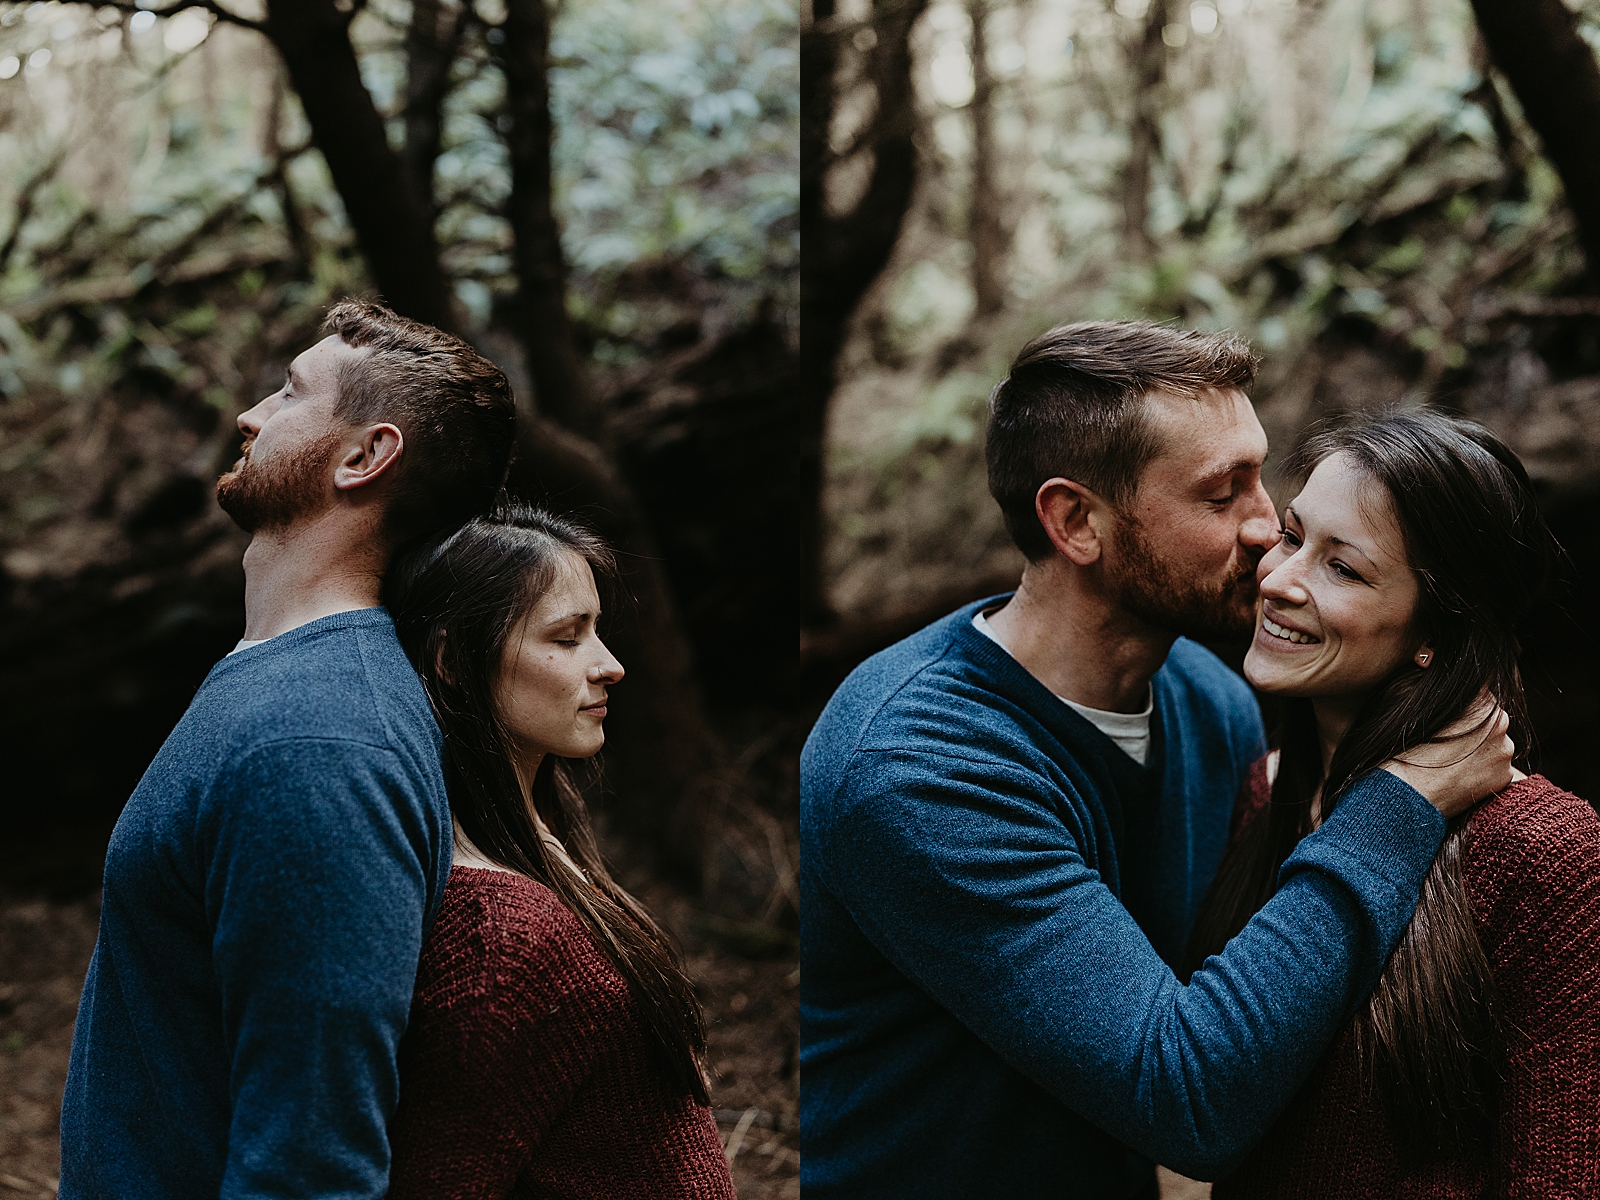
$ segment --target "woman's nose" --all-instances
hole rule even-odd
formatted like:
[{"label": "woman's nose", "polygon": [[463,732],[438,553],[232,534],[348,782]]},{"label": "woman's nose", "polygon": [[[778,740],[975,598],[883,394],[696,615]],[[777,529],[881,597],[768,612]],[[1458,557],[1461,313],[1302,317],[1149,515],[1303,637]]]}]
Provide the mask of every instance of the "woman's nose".
[{"label": "woman's nose", "polygon": [[588,677],[591,682],[613,684],[621,681],[625,674],[625,670],[622,665],[601,641],[600,648],[603,656],[600,661],[591,666],[588,672]]},{"label": "woman's nose", "polygon": [[1309,595],[1301,575],[1298,555],[1290,555],[1275,561],[1280,550],[1275,550],[1263,560],[1263,567],[1271,563],[1271,568],[1259,580],[1259,590],[1264,597],[1297,606],[1307,603]]}]

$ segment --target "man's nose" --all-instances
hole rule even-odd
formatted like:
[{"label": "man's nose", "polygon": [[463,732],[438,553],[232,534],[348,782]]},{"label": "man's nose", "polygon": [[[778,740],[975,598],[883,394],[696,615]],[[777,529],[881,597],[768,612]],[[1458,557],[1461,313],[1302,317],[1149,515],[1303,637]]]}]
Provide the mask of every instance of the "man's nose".
[{"label": "man's nose", "polygon": [[240,431],[248,438],[253,438],[258,435],[264,422],[264,417],[262,410],[267,401],[262,401],[239,415],[236,424]]},{"label": "man's nose", "polygon": [[1258,481],[1254,488],[1250,512],[1240,526],[1239,540],[1253,555],[1257,560],[1278,544],[1281,534],[1273,504],[1263,485]]}]

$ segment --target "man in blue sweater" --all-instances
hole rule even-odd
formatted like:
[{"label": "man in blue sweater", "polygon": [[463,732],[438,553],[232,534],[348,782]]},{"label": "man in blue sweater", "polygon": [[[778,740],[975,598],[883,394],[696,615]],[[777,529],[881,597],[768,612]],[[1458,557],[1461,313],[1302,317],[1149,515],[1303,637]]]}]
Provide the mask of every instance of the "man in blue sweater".
[{"label": "man in blue sweater", "polygon": [[1245,683],[1188,636],[1230,636],[1253,628],[1256,562],[1279,538],[1273,508],[1259,480],[1267,442],[1246,396],[1256,359],[1241,340],[1140,323],[1094,323],[1057,328],[1024,348],[992,399],[987,448],[991,489],[1027,562],[1018,592],[969,605],[863,663],[835,693],[805,745],[801,777],[802,1184],[807,1199],[1154,1197],[1153,1159],[1190,1175],[1216,1178],[1265,1131],[1374,981],[1410,915],[1449,816],[1510,780],[1508,741],[1422,747],[1362,781],[1284,865],[1281,889],[1240,935],[1184,984],[1173,972],[1225,844],[1234,801],[1265,744],[1259,712]]},{"label": "man in blue sweater", "polygon": [[492,503],[507,471],[515,416],[505,376],[461,341],[372,304],[346,301],[330,311],[323,340],[293,360],[284,387],[240,417],[244,457],[218,484],[218,501],[253,537],[246,554],[245,640],[212,670],[124,808],[108,849],[99,937],[80,1004],[63,1107],[61,1198],[380,1197],[388,1190],[387,1121],[397,1101],[396,1048],[408,1016],[420,946],[447,879],[453,846],[436,723],[378,596],[391,551],[436,527],[458,523]]}]

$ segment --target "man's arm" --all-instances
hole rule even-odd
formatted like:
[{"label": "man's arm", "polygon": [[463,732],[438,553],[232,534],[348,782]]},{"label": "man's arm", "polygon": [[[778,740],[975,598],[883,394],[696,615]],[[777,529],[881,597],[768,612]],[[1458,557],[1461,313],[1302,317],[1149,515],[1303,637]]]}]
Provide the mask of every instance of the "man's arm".
[{"label": "man's arm", "polygon": [[953,756],[940,765],[891,754],[860,754],[845,785],[839,814],[816,867],[878,949],[1015,1067],[1139,1152],[1193,1176],[1220,1175],[1259,1138],[1302,1082],[1358,997],[1369,989],[1414,909],[1420,885],[1443,836],[1444,823],[1434,806],[1392,774],[1376,771],[1351,790],[1328,821],[1285,864],[1280,892],[1232,942],[1182,986],[1080,851],[1053,797],[1028,772]]},{"label": "man's arm", "polygon": [[223,1197],[382,1197],[387,1186],[389,1153],[386,1125],[399,1096],[395,1054],[409,1011],[423,931],[433,836],[423,797],[392,751],[343,740],[295,739],[258,749],[226,772],[201,817],[201,843],[208,856],[205,898],[231,1074],[232,1116]]}]

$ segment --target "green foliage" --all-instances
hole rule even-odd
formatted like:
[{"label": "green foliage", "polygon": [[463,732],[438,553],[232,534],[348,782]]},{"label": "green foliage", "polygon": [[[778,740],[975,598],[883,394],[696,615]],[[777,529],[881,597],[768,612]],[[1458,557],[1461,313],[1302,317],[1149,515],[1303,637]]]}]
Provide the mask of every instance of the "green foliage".
[{"label": "green foliage", "polygon": [[[724,319],[747,319],[764,296],[777,300],[780,315],[793,321],[798,273],[798,16],[790,0],[725,0],[641,5],[622,0],[563,5],[554,20],[550,82],[555,127],[555,200],[572,275],[572,310],[595,338],[601,361],[624,362],[646,349],[666,328],[709,307],[726,310]],[[498,119],[505,86],[497,71],[477,65],[487,49],[470,45],[456,69],[461,80],[448,99],[436,185],[446,204],[439,227],[462,298],[480,314],[515,290],[508,231],[499,213],[510,190]]]},{"label": "green foliage", "polygon": [[[1025,47],[1029,68],[1002,79],[993,119],[1002,151],[995,182],[1014,237],[1007,273],[1014,292],[1007,312],[971,330],[965,225],[971,152],[965,96],[942,97],[936,63],[962,54],[971,29],[948,4],[931,10],[923,68],[930,71],[925,184],[872,319],[872,354],[885,371],[920,374],[927,400],[905,414],[906,429],[945,409],[945,379],[960,380],[998,340],[1024,337],[1064,320],[1138,316],[1243,332],[1285,364],[1338,324],[1366,334],[1416,364],[1433,387],[1467,364],[1483,330],[1475,326],[1468,301],[1476,288],[1541,292],[1567,287],[1583,266],[1562,214],[1560,187],[1504,85],[1483,77],[1474,62],[1472,13],[1464,3],[1422,11],[1393,0],[1338,0],[1302,16],[1270,0],[1223,4],[1220,29],[1167,51],[1145,243],[1130,239],[1122,199],[1134,104],[1130,63],[1138,23],[1048,2],[1002,9],[989,22],[991,54],[1004,55],[1011,40]],[[975,415],[988,388],[962,381],[963,405],[929,426],[923,444],[939,441],[959,411]],[[1044,29],[1071,35],[1073,55],[1053,62],[1032,52]],[[1497,265],[1488,279],[1473,275],[1491,255]],[[1257,69],[1270,46],[1277,70]]]}]

